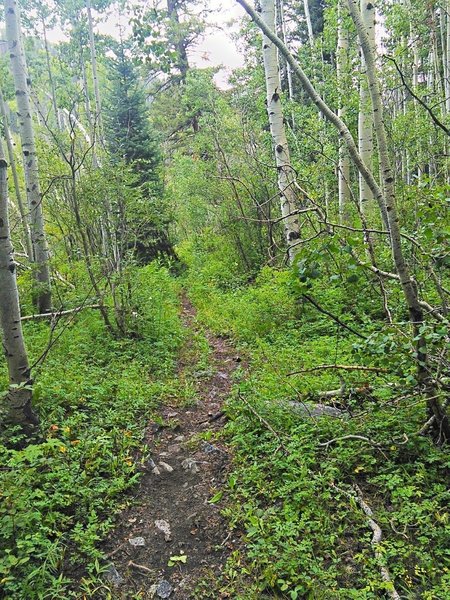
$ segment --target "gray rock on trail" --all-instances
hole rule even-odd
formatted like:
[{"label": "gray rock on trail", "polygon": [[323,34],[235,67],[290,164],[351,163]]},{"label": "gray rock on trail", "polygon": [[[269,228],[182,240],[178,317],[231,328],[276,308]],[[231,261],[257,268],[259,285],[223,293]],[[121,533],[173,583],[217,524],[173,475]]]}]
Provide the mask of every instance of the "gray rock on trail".
[{"label": "gray rock on trail", "polygon": [[190,458],[186,458],[188,459],[183,460],[181,464],[182,468],[187,471],[189,471],[193,474],[194,474],[198,473],[200,469],[197,465],[196,461]]},{"label": "gray rock on trail", "polygon": [[216,452],[220,452],[220,449],[217,447],[205,441],[202,445],[201,448],[204,453],[209,454]]},{"label": "gray rock on trail", "polygon": [[131,538],[128,540],[130,545],[136,547],[142,547],[146,545],[145,539],[142,537],[138,536],[138,537]]},{"label": "gray rock on trail", "polygon": [[336,418],[344,418],[348,415],[343,411],[334,407],[318,403],[304,403],[293,401],[287,403],[290,409],[294,412],[306,417],[312,418],[324,416],[328,416]]},{"label": "gray rock on trail", "polygon": [[160,475],[161,473],[160,469],[158,467],[154,461],[150,458],[148,462],[148,464],[151,470],[154,475]]},{"label": "gray rock on trail", "polygon": [[162,580],[157,586],[156,589],[156,593],[157,597],[164,599],[165,599],[169,598],[172,593],[173,589],[171,584],[166,580]]},{"label": "gray rock on trail", "polygon": [[166,520],[160,519],[162,520],[155,520],[154,524],[156,528],[164,534],[164,538],[166,542],[168,542],[172,540],[171,533],[170,525]]},{"label": "gray rock on trail", "polygon": [[173,467],[167,463],[162,461],[160,461],[159,464],[160,467],[165,471],[169,473],[173,472]]},{"label": "gray rock on trail", "polygon": [[124,584],[124,579],[117,570],[114,564],[112,563],[111,563],[105,573],[105,579],[113,585],[116,586],[120,586],[123,582]]}]

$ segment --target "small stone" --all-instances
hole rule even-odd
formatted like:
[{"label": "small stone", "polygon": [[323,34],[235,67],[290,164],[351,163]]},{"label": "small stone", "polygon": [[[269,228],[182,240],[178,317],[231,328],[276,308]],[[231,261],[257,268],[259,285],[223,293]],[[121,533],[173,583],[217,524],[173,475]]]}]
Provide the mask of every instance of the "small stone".
[{"label": "small stone", "polygon": [[108,567],[107,571],[105,573],[105,579],[115,586],[117,586],[121,585],[124,581],[124,579],[117,570],[114,564],[112,562]]},{"label": "small stone", "polygon": [[160,475],[161,473],[160,469],[158,467],[154,467],[156,468],[152,469],[152,473],[155,475]]},{"label": "small stone", "polygon": [[199,472],[199,468],[194,460],[190,458],[186,458],[188,459],[183,460],[181,464],[181,465],[186,471],[190,471],[193,475]]},{"label": "small stone", "polygon": [[172,537],[171,536],[170,524],[165,520],[161,519],[162,520],[156,520],[155,523],[155,527],[164,534],[165,541],[167,542],[171,541]]},{"label": "small stone", "polygon": [[181,448],[180,444],[173,444],[168,447],[169,454],[176,454],[180,453],[181,449]]},{"label": "small stone", "polygon": [[216,452],[219,452],[219,449],[215,446],[207,442],[203,442],[202,445],[202,451],[208,454]]},{"label": "small stone", "polygon": [[163,469],[164,470],[169,473],[173,472],[173,467],[167,463],[160,461],[159,464]]},{"label": "small stone", "polygon": [[165,599],[169,598],[172,593],[173,589],[171,584],[166,580],[162,580],[158,585],[156,589],[156,593],[159,598],[161,598]]},{"label": "small stone", "polygon": [[142,547],[146,545],[145,540],[143,537],[138,536],[138,537],[128,539],[129,543],[129,544],[135,547]]},{"label": "small stone", "polygon": [[179,413],[171,411],[173,412],[171,412],[167,413],[167,417],[169,418],[173,418],[179,415],[177,414]]},{"label": "small stone", "polygon": [[174,442],[180,443],[181,442],[185,440],[184,435],[179,435],[174,438]]}]

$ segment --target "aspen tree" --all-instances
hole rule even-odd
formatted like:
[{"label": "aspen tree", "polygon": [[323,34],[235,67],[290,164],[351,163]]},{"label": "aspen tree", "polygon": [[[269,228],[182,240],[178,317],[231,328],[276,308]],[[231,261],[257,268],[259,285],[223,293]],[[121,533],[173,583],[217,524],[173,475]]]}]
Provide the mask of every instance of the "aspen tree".
[{"label": "aspen tree", "polygon": [[27,74],[26,59],[22,47],[20,29],[20,15],[17,0],[4,0],[6,33],[12,72],[16,91],[17,111],[20,129],[21,144],[23,155],[28,205],[30,213],[30,225],[35,269],[36,287],[34,297],[35,304],[39,312],[51,312],[51,293],[47,243],[44,230],[44,223],[37,157],[32,117],[29,82]]},{"label": "aspen tree", "polygon": [[303,0],[304,10],[308,33],[308,38],[310,45],[314,45],[314,40],[312,24],[310,11],[309,6],[309,0]]},{"label": "aspen tree", "polygon": [[[361,66],[361,75],[359,87],[358,139],[359,152],[365,164],[372,169],[373,153],[373,121],[372,110],[366,76],[366,65],[363,53],[361,52],[360,62]],[[368,34],[368,39],[370,44],[375,48],[375,11],[374,4],[369,0],[360,0],[361,12],[363,21]],[[363,213],[366,213],[374,196],[366,182],[360,173],[359,178],[359,196],[360,208]]]},{"label": "aspen tree", "polygon": [[7,365],[9,380],[9,387],[6,397],[2,402],[2,419],[8,423],[21,425],[26,427],[37,424],[37,419],[31,407],[31,389],[30,370],[21,325],[19,299],[16,277],[16,267],[10,235],[8,208],[7,162],[3,150],[2,142],[0,138],[0,325],[2,337],[2,343]]},{"label": "aspen tree", "polygon": [[[285,130],[281,100],[281,86],[278,62],[278,54],[276,46],[264,34],[263,39],[263,53],[267,100],[267,108],[278,176],[278,187],[280,195],[281,211],[288,249],[289,260],[291,264],[295,255],[294,245],[299,238],[299,217],[295,213],[297,205],[296,198],[296,191],[294,185],[295,175],[291,165],[289,148]],[[261,0],[261,18],[271,31],[275,32],[275,7],[274,0]]]},{"label": "aspen tree", "polygon": [[14,154],[14,148],[6,110],[6,107],[2,91],[0,88],[0,112],[3,124],[3,128],[6,141],[9,161],[13,178],[14,188],[22,226],[24,246],[26,249],[28,256],[28,260],[33,261],[33,253],[30,229],[28,221],[28,216],[23,202]]},{"label": "aspen tree", "polygon": [[[345,117],[345,107],[344,92],[348,78],[348,47],[349,49],[348,34],[344,23],[343,6],[343,0],[338,0],[338,37],[336,57],[337,76],[339,97],[338,115],[341,119]],[[344,223],[348,205],[350,201],[350,162],[347,149],[343,140],[339,139],[338,185],[339,211],[340,222]]]},{"label": "aspen tree", "polygon": [[[96,127],[98,131],[101,144],[103,144],[102,110],[101,105],[101,101],[98,78],[97,59],[96,49],[94,35],[92,13],[91,0],[86,0],[86,5],[88,20],[89,43],[91,60],[91,65],[96,113],[94,121],[94,128]],[[92,138],[95,140],[94,132],[92,132]]]},{"label": "aspen tree", "polygon": [[366,181],[378,203],[383,220],[387,226],[390,234],[391,255],[396,269],[396,276],[401,286],[408,310],[416,350],[418,378],[427,394],[427,405],[435,420],[436,429],[444,439],[450,439],[450,424],[444,408],[435,393],[428,375],[427,348],[425,339],[420,329],[424,323],[423,309],[426,304],[420,301],[416,284],[411,276],[403,254],[398,214],[397,210],[393,175],[391,167],[384,124],[380,90],[376,72],[374,51],[360,14],[356,0],[348,0],[349,9],[357,30],[367,67],[367,72],[379,152],[382,187],[378,185],[371,171],[361,158],[350,130],[340,117],[327,105],[317,92],[300,65],[294,58],[282,41],[248,4],[245,0],[236,0],[246,11],[263,32],[278,48],[283,54],[302,84],[304,90],[322,113],[336,128],[346,144],[350,155],[355,165]]}]

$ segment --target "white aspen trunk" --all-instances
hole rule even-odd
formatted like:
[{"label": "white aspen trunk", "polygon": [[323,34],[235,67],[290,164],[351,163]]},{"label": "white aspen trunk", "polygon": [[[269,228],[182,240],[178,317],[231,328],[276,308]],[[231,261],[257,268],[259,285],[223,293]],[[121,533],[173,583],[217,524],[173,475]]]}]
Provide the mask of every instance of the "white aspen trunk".
[{"label": "white aspen trunk", "polygon": [[305,16],[307,26],[309,43],[312,45],[314,44],[314,38],[312,24],[309,6],[309,0],[303,0]]},{"label": "white aspen trunk", "polygon": [[[283,0],[279,0],[280,16],[279,14],[283,42],[287,45],[286,27],[284,13],[284,4]],[[294,99],[293,83],[292,74],[292,70],[289,64],[290,63],[286,63],[286,71],[288,83],[288,94],[291,101]]]},{"label": "white aspen trunk", "polygon": [[[278,176],[278,186],[280,194],[281,212],[288,249],[289,261],[292,265],[295,254],[294,246],[300,236],[299,227],[299,217],[295,213],[297,206],[297,197],[294,185],[295,175],[291,166],[289,149],[285,131],[281,101],[281,88],[277,54],[277,48],[265,34],[263,40],[263,53],[267,99],[267,108]],[[261,18],[271,32],[275,32],[275,7],[274,0],[261,0]]]},{"label": "white aspen trunk", "polygon": [[9,387],[6,397],[2,402],[1,413],[2,421],[27,427],[37,424],[37,419],[31,407],[31,395],[32,397],[30,370],[22,330],[18,291],[16,279],[16,267],[10,235],[8,205],[7,164],[3,151],[2,143],[0,138],[0,325],[2,336],[2,342],[7,364],[9,380]]},{"label": "white aspen trunk", "polygon": [[[100,143],[103,144],[103,128],[102,123],[101,100],[98,80],[97,57],[94,37],[91,4],[91,0],[86,0],[86,5],[88,20],[89,41],[91,58],[91,65],[93,81],[96,114],[96,118],[94,120],[94,128],[98,128]],[[94,132],[92,136],[95,141]]]},{"label": "white aspen trunk", "polygon": [[46,58],[47,69],[50,87],[51,93],[51,98],[57,127],[58,131],[62,129],[61,124],[59,118],[59,113],[57,105],[56,95],[56,91],[54,83],[52,70],[51,65],[51,61],[50,54],[47,37],[47,32],[45,20],[42,16],[41,20],[43,29],[44,43]]},{"label": "white aspen trunk", "polygon": [[23,202],[15,160],[13,143],[6,110],[6,106],[4,100],[2,91],[0,88],[0,111],[3,123],[4,132],[7,145],[8,156],[13,178],[15,194],[20,215],[23,232],[23,236],[24,246],[27,252],[29,261],[33,261],[33,253],[30,228],[28,221],[28,216]]},{"label": "white aspen trunk", "polygon": [[409,313],[417,357],[418,378],[426,391],[428,408],[432,412],[440,439],[450,440],[450,424],[444,408],[435,393],[433,383],[428,376],[427,352],[426,341],[420,331],[423,320],[423,311],[422,306],[427,304],[419,301],[417,287],[410,275],[402,251],[399,221],[397,213],[393,174],[390,167],[380,90],[376,73],[375,54],[364,26],[355,0],[348,0],[350,12],[358,33],[367,65],[367,71],[374,116],[374,124],[377,135],[383,185],[383,189],[378,185],[371,172],[362,160],[352,135],[346,124],[331,109],[319,95],[301,67],[283,43],[251,7],[245,0],[236,0],[247,12],[269,40],[273,42],[291,64],[294,73],[299,77],[304,90],[322,113],[336,128],[346,143],[350,154],[356,166],[366,180],[379,205],[383,220],[389,229],[391,246],[391,253],[397,274]]},{"label": "white aspen trunk", "polygon": [[[346,113],[345,106],[345,102],[346,84],[348,84],[348,51],[349,47],[348,34],[344,25],[342,0],[338,0],[338,37],[336,57],[337,75],[339,99],[338,114],[339,118],[344,118]],[[351,197],[350,184],[350,161],[347,149],[344,140],[339,139],[338,183],[338,195],[339,219],[341,224],[346,221],[346,214]]]},{"label": "white aspen trunk", "polygon": [[[366,75],[367,70],[362,50],[360,59],[361,67],[359,103],[358,126],[358,142],[359,152],[366,166],[372,169],[373,153],[373,119],[372,110]],[[364,24],[368,33],[370,44],[375,45],[375,9],[373,3],[369,0],[360,0],[361,12]],[[370,212],[371,206],[373,199],[373,195],[367,183],[360,173],[359,178],[359,197],[360,209],[363,214]]]},{"label": "white aspen trunk", "polygon": [[5,0],[5,14],[6,34],[10,56],[11,66],[16,91],[17,107],[24,166],[28,204],[30,215],[30,224],[36,282],[35,296],[34,301],[39,312],[51,312],[51,293],[47,243],[45,235],[38,166],[32,118],[29,84],[27,74],[25,58],[20,41],[20,15],[17,0]]},{"label": "white aspen trunk", "polygon": [[447,113],[450,113],[450,0],[447,0],[445,4],[446,12],[446,33],[445,54],[443,48],[443,53],[445,57],[444,61],[445,67],[444,71],[445,75],[445,79],[444,83],[446,100],[445,103]]},{"label": "white aspen trunk", "polygon": [[376,134],[381,175],[383,184],[384,197],[390,233],[391,249],[393,259],[408,309],[417,356],[417,368],[418,378],[427,396],[427,404],[429,409],[433,414],[440,428],[445,439],[450,439],[450,424],[444,409],[434,392],[433,384],[430,380],[427,353],[427,343],[421,331],[424,320],[423,308],[420,304],[417,287],[411,276],[402,250],[400,229],[396,201],[394,178],[390,160],[386,131],[384,122],[383,107],[380,88],[376,70],[375,51],[370,39],[370,35],[366,28],[359,12],[356,0],[348,0],[350,12],[356,28],[365,59],[374,119],[374,127]]}]

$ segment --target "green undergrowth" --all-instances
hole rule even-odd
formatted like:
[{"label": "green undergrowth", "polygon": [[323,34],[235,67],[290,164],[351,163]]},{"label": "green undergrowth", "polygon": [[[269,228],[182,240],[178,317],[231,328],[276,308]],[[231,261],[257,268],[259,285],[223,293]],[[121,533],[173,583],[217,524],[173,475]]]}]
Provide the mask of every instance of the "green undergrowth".
[{"label": "green undergrowth", "polygon": [[[151,264],[135,273],[140,292],[134,296],[142,334],[138,339],[113,339],[106,331],[98,311],[85,310],[69,323],[50,351],[44,363],[35,370],[35,404],[41,416],[41,439],[22,449],[11,449],[11,439],[0,447],[1,464],[0,473],[0,596],[13,600],[79,597],[82,590],[89,597],[107,597],[92,592],[102,565],[99,542],[113,526],[115,513],[126,501],[125,491],[130,489],[139,479],[139,463],[145,455],[143,436],[144,425],[150,416],[155,416],[160,399],[170,393],[178,352],[185,333],[179,317],[179,288],[166,270]],[[26,323],[25,334],[32,362],[42,355],[49,341],[49,325],[42,322]],[[62,321],[52,335],[55,340],[63,326]],[[78,593],[72,592],[74,580],[78,580]],[[7,383],[2,371],[2,387]]]},{"label": "green undergrowth", "polygon": [[[430,439],[416,435],[426,417],[424,399],[415,393],[411,352],[394,330],[371,318],[378,309],[369,293],[364,297],[363,288],[344,289],[319,282],[309,292],[318,302],[368,339],[364,340],[344,329],[306,302],[291,272],[264,268],[250,285],[233,276],[232,266],[221,266],[218,256],[206,264],[188,255],[187,289],[198,310],[198,318],[215,332],[230,335],[249,361],[247,381],[236,386],[227,406],[229,421],[224,434],[234,450],[234,466],[224,495],[219,502],[233,529],[243,532],[243,540],[229,560],[220,593],[227,597],[248,600],[263,598],[366,600],[386,597],[391,585],[382,580],[380,563],[371,544],[373,532],[355,494],[359,494],[373,511],[373,518],[384,533],[379,548],[382,564],[388,566],[398,592],[406,599],[444,600],[450,597],[450,546],[448,477],[450,462],[445,450],[435,447]],[[330,405],[346,413],[342,418],[308,416],[308,411],[319,403]],[[334,364],[379,367],[380,372],[361,371],[309,370],[316,366]],[[340,389],[344,384],[345,396],[323,397],[322,392]],[[396,318],[402,318],[401,306]]]}]

